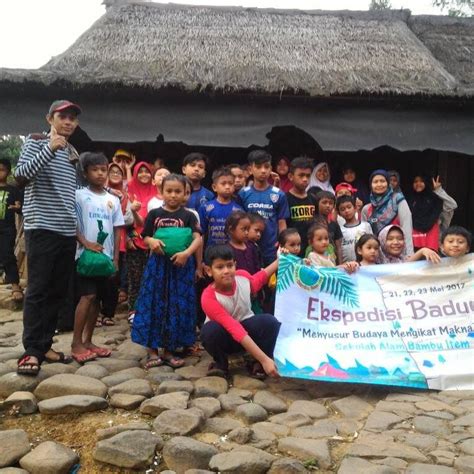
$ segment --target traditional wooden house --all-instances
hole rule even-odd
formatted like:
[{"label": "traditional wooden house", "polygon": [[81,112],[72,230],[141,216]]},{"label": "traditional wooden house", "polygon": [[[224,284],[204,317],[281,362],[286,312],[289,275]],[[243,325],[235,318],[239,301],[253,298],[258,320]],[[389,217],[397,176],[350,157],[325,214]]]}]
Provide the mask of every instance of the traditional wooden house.
[{"label": "traditional wooden house", "polygon": [[0,69],[0,133],[23,134],[44,129],[44,115],[51,100],[64,97],[79,102],[84,111],[74,142],[81,149],[102,149],[110,155],[117,146],[125,146],[147,159],[162,154],[173,167],[191,148],[205,150],[215,164],[245,159],[249,146],[266,146],[275,154],[294,156],[302,154],[328,159],[335,168],[349,158],[365,174],[376,166],[395,167],[407,176],[417,168],[440,174],[449,192],[458,200],[457,222],[474,228],[474,19],[410,15],[408,10],[375,12],[274,10],[153,4],[148,2],[106,0],[107,12],[68,49],[37,70]]}]

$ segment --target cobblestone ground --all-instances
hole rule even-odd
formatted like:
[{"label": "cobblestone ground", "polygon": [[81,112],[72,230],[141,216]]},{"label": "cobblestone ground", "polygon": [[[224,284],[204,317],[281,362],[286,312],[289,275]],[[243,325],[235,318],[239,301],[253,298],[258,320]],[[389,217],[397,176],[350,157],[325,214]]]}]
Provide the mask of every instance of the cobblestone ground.
[{"label": "cobblestone ground", "polygon": [[[130,341],[125,314],[118,315],[115,326],[97,329],[95,342],[113,349],[113,356],[83,365],[44,364],[38,378],[16,376],[16,359],[21,355],[22,312],[15,310],[4,287],[0,292],[0,378],[0,472],[67,473],[79,468],[80,473],[137,472],[171,472],[193,474],[209,472],[286,474],[312,472],[349,474],[434,473],[474,473],[474,391],[444,392],[410,391],[355,385],[319,383],[290,379],[258,381],[247,377],[238,359],[234,360],[231,381],[205,375],[210,356],[186,358],[186,367],[174,371],[166,366],[145,371],[141,368],[145,350]],[[54,348],[69,353],[70,333],[56,336]]]}]

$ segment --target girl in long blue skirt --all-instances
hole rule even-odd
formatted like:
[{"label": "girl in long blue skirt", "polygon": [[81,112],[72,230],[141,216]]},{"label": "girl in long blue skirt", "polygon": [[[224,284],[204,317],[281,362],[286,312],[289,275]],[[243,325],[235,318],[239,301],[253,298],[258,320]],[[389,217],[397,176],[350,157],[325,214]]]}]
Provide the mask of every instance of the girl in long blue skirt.
[{"label": "girl in long blue skirt", "polygon": [[[192,346],[195,341],[196,307],[196,299],[194,282],[196,265],[194,255],[201,244],[199,224],[194,214],[182,207],[184,199],[186,181],[183,176],[172,174],[164,178],[162,185],[163,207],[150,211],[146,219],[143,234],[144,240],[151,251],[142,279],[131,333],[132,341],[148,348],[148,359],[145,367],[149,368],[166,364],[174,368],[183,366],[184,360],[173,353],[177,348]],[[163,357],[158,354],[159,347],[164,349]],[[175,254],[171,249],[176,246],[181,246]],[[173,232],[173,228],[181,230]]]}]

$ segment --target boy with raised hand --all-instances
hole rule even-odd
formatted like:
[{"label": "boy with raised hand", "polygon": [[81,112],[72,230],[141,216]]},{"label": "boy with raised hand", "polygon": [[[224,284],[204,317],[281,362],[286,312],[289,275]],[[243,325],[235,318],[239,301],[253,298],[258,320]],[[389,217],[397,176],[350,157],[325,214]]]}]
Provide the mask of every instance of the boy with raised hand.
[{"label": "boy with raised hand", "polygon": [[339,216],[343,218],[345,223],[340,227],[342,234],[341,250],[342,252],[342,259],[341,263],[356,261],[356,257],[355,244],[363,234],[373,234],[372,228],[368,222],[359,222],[357,217],[356,198],[352,196],[343,195],[336,199],[336,210]]},{"label": "boy with raised hand", "polygon": [[12,299],[19,302],[23,300],[23,293],[19,284],[19,276],[16,257],[14,253],[15,247],[16,234],[15,213],[19,213],[21,209],[21,197],[18,188],[8,183],[8,178],[11,172],[11,162],[7,159],[0,159],[0,264],[3,268],[5,273],[5,283],[11,284],[12,290]]},{"label": "boy with raised hand", "polygon": [[261,314],[255,315],[251,308],[251,295],[256,293],[267,283],[268,279],[277,270],[278,260],[273,261],[270,265],[253,275],[243,270],[236,270],[235,256],[231,247],[227,245],[217,245],[207,249],[205,255],[205,269],[208,276],[214,280],[204,291],[201,298],[202,309],[206,315],[206,321],[201,330],[201,340],[204,347],[214,360],[209,367],[208,375],[216,375],[226,377],[228,373],[228,355],[246,350],[256,361],[249,367],[250,375],[261,378],[266,376],[279,377],[277,368],[273,358],[273,353],[280,327],[280,323],[272,314]]},{"label": "boy with raised hand", "polygon": [[213,199],[215,194],[200,184],[206,175],[206,170],[208,166],[208,157],[201,153],[195,152],[189,154],[183,159],[182,172],[184,176],[185,176],[191,181],[193,189],[189,200],[187,206],[188,207],[197,211],[199,210],[200,206]]},{"label": "boy with raised hand", "polygon": [[220,244],[225,244],[229,239],[225,232],[225,224],[228,217],[233,211],[242,210],[242,207],[233,200],[234,188],[234,177],[230,169],[224,167],[214,171],[212,177],[213,182],[212,187],[218,197],[204,204],[200,207],[199,212],[202,234],[205,240],[205,247]]},{"label": "boy with raised hand", "polygon": [[[76,191],[76,207],[78,216],[77,233],[77,239],[79,243],[76,256],[79,259],[85,249],[107,255],[114,263],[116,270],[118,269],[120,229],[124,224],[124,220],[119,199],[104,190],[108,173],[108,161],[104,153],[88,153],[81,154],[81,164],[88,186]],[[74,330],[71,348],[71,355],[78,363],[84,363],[99,357],[108,357],[112,354],[109,349],[97,346],[91,342],[99,311],[98,301],[103,298],[112,282],[106,276],[89,277],[77,273],[77,289],[80,299],[75,312]],[[97,243],[97,235],[101,224],[107,236],[103,244]]]},{"label": "boy with raised hand", "polygon": [[249,153],[248,158],[254,180],[252,185],[243,188],[239,193],[239,197],[242,205],[245,211],[251,213],[259,213],[265,220],[265,228],[259,245],[262,251],[263,261],[264,265],[268,265],[275,260],[277,251],[277,238],[279,233],[286,228],[286,221],[289,217],[288,202],[285,194],[278,188],[270,185],[268,181],[272,172],[271,162],[272,158],[270,154],[263,150],[255,150]]},{"label": "boy with raised hand", "polygon": [[76,211],[75,206],[77,152],[69,141],[79,123],[78,116],[81,111],[79,106],[67,100],[57,100],[52,103],[46,116],[50,129],[48,134],[32,134],[27,138],[15,169],[15,179],[25,186],[23,211],[28,271],[28,287],[25,298],[23,317],[23,343],[25,351],[18,361],[17,373],[24,375],[37,375],[43,360],[54,362],[70,362],[63,354],[51,349],[58,318],[58,312],[66,294],[69,280],[74,268],[74,256],[76,248]]},{"label": "boy with raised hand", "polygon": [[303,157],[299,157],[291,160],[288,176],[292,186],[286,194],[290,215],[286,222],[288,228],[296,228],[301,238],[301,244],[300,257],[304,257],[308,242],[307,236],[309,228],[314,221],[315,209],[315,200],[313,196],[308,194],[306,190],[308,186],[313,167],[313,163],[311,159]]}]

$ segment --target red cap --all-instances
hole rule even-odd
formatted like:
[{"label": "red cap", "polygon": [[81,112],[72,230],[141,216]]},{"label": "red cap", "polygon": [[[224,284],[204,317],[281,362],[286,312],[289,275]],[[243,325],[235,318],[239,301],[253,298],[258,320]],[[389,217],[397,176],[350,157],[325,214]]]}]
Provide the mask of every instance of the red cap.
[{"label": "red cap", "polygon": [[341,182],[343,183],[339,183],[336,187],[335,190],[336,194],[339,190],[344,189],[350,190],[351,194],[355,194],[357,191],[357,189],[351,186],[353,185],[350,184],[345,182]]},{"label": "red cap", "polygon": [[62,111],[68,109],[73,109],[76,111],[76,115],[81,113],[81,108],[76,104],[70,101],[66,100],[55,100],[51,105],[49,109],[49,115],[51,115],[55,113],[56,112]]}]

